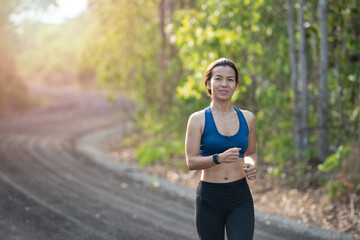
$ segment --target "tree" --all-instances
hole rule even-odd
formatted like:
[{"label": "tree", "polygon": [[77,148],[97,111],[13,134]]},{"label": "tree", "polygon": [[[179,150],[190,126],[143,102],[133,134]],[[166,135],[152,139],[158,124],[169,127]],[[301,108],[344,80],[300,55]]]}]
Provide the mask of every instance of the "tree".
[{"label": "tree", "polygon": [[296,56],[295,30],[293,4],[292,0],[287,0],[288,14],[288,24],[289,46],[289,53],[291,68],[291,77],[294,97],[293,100],[293,104],[294,126],[294,131],[295,149],[298,153],[302,148],[302,141],[300,129],[301,110],[299,106],[299,99],[298,80],[298,76]]},{"label": "tree", "polygon": [[327,23],[328,25],[327,16],[327,0],[319,0],[319,22],[321,35],[320,54],[320,71],[319,94],[319,107],[320,105],[319,114],[319,156],[322,161],[326,160],[327,154],[328,145],[327,134],[327,119],[328,101],[327,94],[328,96],[327,83],[328,61],[328,40]]},{"label": "tree", "polygon": [[[160,22],[159,27],[161,39],[161,44],[159,60],[160,62],[159,81],[161,86],[165,86],[166,62],[166,53],[167,39],[165,31],[166,19],[167,19],[166,14],[166,9],[167,11],[166,5],[167,1],[165,0],[161,0],[159,4],[159,14]],[[162,98],[160,94],[158,99],[159,107],[159,111],[163,110],[164,106],[163,98]]]},{"label": "tree", "polygon": [[298,17],[299,24],[300,40],[300,50],[299,54],[300,62],[300,68],[301,90],[301,100],[302,104],[301,109],[301,123],[302,151],[307,150],[308,146],[309,137],[308,136],[308,114],[307,91],[307,64],[306,43],[306,39],[304,23],[304,14],[305,0],[300,0],[300,5]]},{"label": "tree", "polygon": [[176,48],[173,42],[170,41],[170,37],[168,29],[169,26],[172,26],[172,15],[176,9],[181,9],[185,7],[185,3],[183,0],[177,3],[173,0],[161,0],[159,3],[159,25],[161,41],[161,45],[159,57],[159,64],[160,68],[159,75],[159,82],[162,89],[162,94],[158,94],[159,112],[161,115],[166,112],[168,107],[172,105],[176,91],[182,72],[181,66],[182,64],[179,59]]}]

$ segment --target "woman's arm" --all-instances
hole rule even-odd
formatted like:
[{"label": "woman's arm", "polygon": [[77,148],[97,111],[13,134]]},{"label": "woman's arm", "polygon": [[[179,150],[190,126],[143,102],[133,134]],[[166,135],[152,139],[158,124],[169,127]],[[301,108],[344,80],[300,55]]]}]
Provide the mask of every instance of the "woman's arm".
[{"label": "woman's arm", "polygon": [[247,110],[246,117],[249,128],[248,142],[248,146],[244,159],[244,170],[249,180],[253,180],[256,178],[257,172],[257,162],[256,141],[256,132],[255,134],[256,129],[255,118],[254,114],[248,111]]},{"label": "woman's arm", "polygon": [[199,156],[200,145],[201,141],[202,129],[202,124],[205,120],[205,115],[200,112],[196,112],[191,115],[188,121],[185,143],[185,150],[187,165],[190,170],[196,170],[205,169],[217,165],[213,161],[211,156],[207,156],[205,157]]}]

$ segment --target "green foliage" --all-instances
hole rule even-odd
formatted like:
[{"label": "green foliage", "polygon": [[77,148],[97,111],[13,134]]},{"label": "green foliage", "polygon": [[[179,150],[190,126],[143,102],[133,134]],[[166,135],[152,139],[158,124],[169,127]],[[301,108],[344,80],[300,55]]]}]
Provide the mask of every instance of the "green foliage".
[{"label": "green foliage", "polygon": [[136,158],[140,160],[139,161],[140,166],[143,166],[152,164],[161,159],[162,160],[166,162],[169,160],[169,156],[170,155],[166,154],[166,148],[161,144],[153,142],[155,141],[150,141],[142,144],[142,145],[136,152]]},{"label": "green foliage", "polygon": [[327,182],[328,194],[330,199],[335,199],[336,197],[345,195],[351,192],[359,193],[360,186],[359,181],[360,176],[359,171],[360,167],[359,167],[357,151],[352,150],[355,148],[349,146],[340,146],[337,151],[337,152],[329,156],[324,163],[318,166],[319,170],[328,174],[329,181]]},{"label": "green foliage", "polygon": [[[278,65],[272,65],[264,68],[264,61],[266,57],[271,56],[277,58],[281,65],[281,58],[277,56],[277,47],[283,48],[283,45],[278,45],[271,39],[272,30],[268,23],[262,20],[273,14],[273,8],[262,0],[245,2],[239,1],[227,0],[225,1],[197,1],[197,8],[178,11],[175,15],[176,23],[170,26],[179,48],[179,56],[183,59],[184,67],[194,73],[187,77],[187,80],[178,92],[179,97],[187,98],[192,97],[198,101],[205,89],[205,85],[202,82],[203,74],[210,63],[215,60],[221,57],[226,57],[234,60],[238,67],[241,76],[239,90],[236,99],[243,99],[253,94],[256,84],[252,84],[254,80],[261,81],[263,76],[271,69],[272,74],[280,70]],[[270,44],[274,44],[273,49],[263,47],[266,41]],[[287,27],[279,20],[277,29]],[[255,79],[254,76],[260,76]]]},{"label": "green foliage", "polygon": [[[89,66],[95,69],[95,78],[98,83],[129,94],[140,104],[149,105],[156,109],[161,87],[158,80],[159,76],[158,65],[157,61],[159,52],[160,43],[158,34],[157,1],[145,1],[141,0],[129,1],[113,1],[109,0],[103,1],[97,0],[93,0],[89,2],[89,14],[93,21],[89,33],[89,37],[85,43],[88,47],[82,58],[83,63],[90,61]],[[83,69],[88,68],[85,63]]]},{"label": "green foliage", "polygon": [[323,171],[324,172],[329,173],[335,170],[339,170],[341,168],[342,162],[352,151],[350,147],[345,147],[341,145],[338,149],[337,152],[327,157],[326,161],[318,166],[319,170]]},{"label": "green foliage", "polygon": [[[256,97],[260,106],[261,106],[257,113],[256,118],[257,137],[258,147],[260,150],[261,155],[260,156],[264,163],[275,166],[276,171],[271,172],[277,176],[280,176],[284,169],[283,168],[287,162],[295,158],[293,149],[294,147],[292,129],[292,118],[280,117],[287,112],[291,111],[290,107],[287,103],[291,97],[291,96],[284,93],[273,84],[267,83],[269,87],[265,88],[260,88],[256,89]],[[273,109],[277,109],[277,111],[273,111]]]},{"label": "green foliage", "polygon": [[140,148],[136,152],[136,157],[139,161],[139,164],[142,166],[150,165],[155,163],[159,161],[164,163],[171,166],[171,160],[175,159],[175,155],[182,155],[183,153],[184,145],[183,141],[177,141],[173,139],[165,139],[161,140],[157,139],[153,140],[152,140],[142,143]]},{"label": "green foliage", "polygon": [[359,33],[352,29],[360,29],[360,23],[355,19],[359,19],[360,13],[358,10],[359,1],[354,0],[352,1],[330,1],[328,8],[329,33],[329,66],[330,66],[328,79],[329,83],[329,113],[330,127],[329,129],[330,137],[337,146],[340,143],[350,143],[356,141],[356,129],[358,129],[356,118],[358,118],[357,109],[359,105],[359,99],[358,101],[359,91],[360,69],[359,58],[353,56],[358,55],[360,48]]},{"label": "green foliage", "polygon": [[328,193],[329,199],[333,200],[338,197],[343,195],[347,194],[348,190],[348,189],[344,184],[343,182],[335,181],[329,181],[327,185],[328,189]]}]

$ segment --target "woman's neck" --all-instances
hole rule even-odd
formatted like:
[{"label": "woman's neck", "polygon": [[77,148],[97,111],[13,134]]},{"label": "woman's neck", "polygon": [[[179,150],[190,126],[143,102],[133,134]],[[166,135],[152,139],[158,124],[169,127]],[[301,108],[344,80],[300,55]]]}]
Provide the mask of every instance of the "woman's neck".
[{"label": "woman's neck", "polygon": [[232,105],[230,101],[223,102],[215,101],[213,100],[210,104],[211,109],[214,111],[220,112],[224,114],[231,112],[233,110]]}]

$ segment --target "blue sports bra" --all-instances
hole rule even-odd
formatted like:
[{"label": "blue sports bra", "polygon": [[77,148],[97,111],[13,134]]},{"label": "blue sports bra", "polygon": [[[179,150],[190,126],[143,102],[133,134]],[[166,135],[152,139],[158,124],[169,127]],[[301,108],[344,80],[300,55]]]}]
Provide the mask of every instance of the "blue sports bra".
[{"label": "blue sports bra", "polygon": [[212,155],[216,153],[221,153],[225,151],[230,148],[236,147],[241,148],[239,155],[240,158],[243,158],[248,146],[248,139],[249,129],[245,118],[242,113],[238,108],[234,107],[237,113],[239,120],[239,130],[235,135],[231,136],[226,136],[219,133],[216,126],[210,107],[205,108],[205,124],[203,133],[201,137],[201,141],[199,155],[202,156],[208,156]]}]

